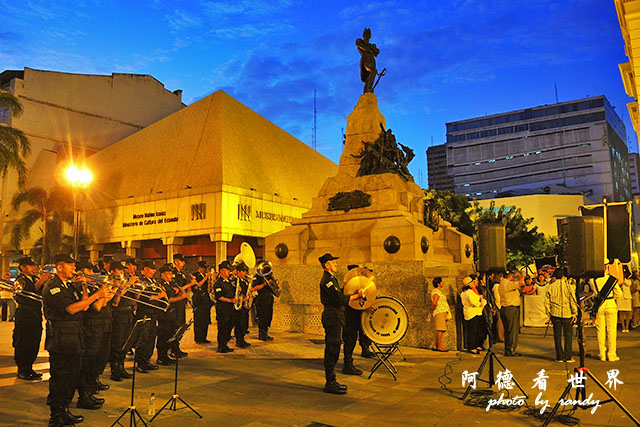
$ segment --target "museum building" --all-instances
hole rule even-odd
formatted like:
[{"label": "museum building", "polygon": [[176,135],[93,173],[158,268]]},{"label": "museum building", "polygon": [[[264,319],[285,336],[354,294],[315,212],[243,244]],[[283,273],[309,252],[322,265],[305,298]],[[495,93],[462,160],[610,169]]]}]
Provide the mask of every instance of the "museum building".
[{"label": "museum building", "polygon": [[222,91],[218,91],[86,158],[86,167],[93,172],[94,180],[78,197],[82,230],[90,237],[92,243],[85,248],[93,261],[104,255],[129,255],[158,261],[171,260],[173,254],[178,252],[190,258],[190,268],[200,259],[218,263],[237,254],[242,241],[251,244],[258,258],[264,257],[264,238],[290,224],[293,218],[300,218],[307,210],[326,178],[335,174],[339,166]]}]

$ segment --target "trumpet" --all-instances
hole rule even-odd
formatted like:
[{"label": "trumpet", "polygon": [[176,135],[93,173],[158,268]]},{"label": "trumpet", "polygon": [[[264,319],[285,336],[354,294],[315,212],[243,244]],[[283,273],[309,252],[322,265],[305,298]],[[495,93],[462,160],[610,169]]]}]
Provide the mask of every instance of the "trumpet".
[{"label": "trumpet", "polygon": [[14,296],[20,295],[29,299],[37,301],[42,302],[42,296],[36,293],[28,291],[24,291],[20,283],[15,283],[9,280],[3,279],[0,278],[0,289],[13,292]]},{"label": "trumpet", "polygon": [[[133,291],[142,294],[148,298],[157,294],[150,291],[136,290],[128,287],[120,286],[108,281],[107,276],[101,275],[91,275],[77,272],[75,277],[83,277],[88,279],[91,281],[86,282],[89,286],[96,287],[101,287],[98,285],[105,285],[112,288],[115,288],[122,292],[119,296],[122,298],[128,299],[139,304],[141,304],[166,312],[169,306],[169,301],[162,299],[153,300],[158,302],[161,306],[127,295],[125,291]],[[135,285],[141,286],[143,283],[136,283]]]}]

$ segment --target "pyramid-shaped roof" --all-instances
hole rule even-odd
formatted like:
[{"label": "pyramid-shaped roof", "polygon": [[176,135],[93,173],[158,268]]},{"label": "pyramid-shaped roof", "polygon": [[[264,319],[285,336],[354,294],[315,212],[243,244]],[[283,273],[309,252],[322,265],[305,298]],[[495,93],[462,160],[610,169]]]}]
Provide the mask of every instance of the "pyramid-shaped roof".
[{"label": "pyramid-shaped roof", "polygon": [[89,157],[86,161],[95,178],[90,188],[90,199],[99,205],[109,205],[117,200],[180,191],[190,187],[193,192],[209,187],[227,185],[249,189],[268,194],[278,193],[281,197],[294,198],[309,204],[326,178],[337,173],[337,165],[224,92],[219,90]]}]

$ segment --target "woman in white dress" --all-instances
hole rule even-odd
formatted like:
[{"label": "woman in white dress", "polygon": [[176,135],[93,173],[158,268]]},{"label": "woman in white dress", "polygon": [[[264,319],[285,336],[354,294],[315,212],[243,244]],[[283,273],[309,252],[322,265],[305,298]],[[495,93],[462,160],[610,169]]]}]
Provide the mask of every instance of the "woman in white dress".
[{"label": "woman in white dress", "polygon": [[451,316],[450,309],[445,294],[441,291],[440,287],[442,284],[442,277],[437,277],[433,279],[433,284],[434,288],[431,293],[431,303],[430,311],[434,319],[436,333],[434,343],[432,347],[434,351],[446,352],[447,350],[443,348],[442,341],[443,336],[447,329],[447,321]]}]

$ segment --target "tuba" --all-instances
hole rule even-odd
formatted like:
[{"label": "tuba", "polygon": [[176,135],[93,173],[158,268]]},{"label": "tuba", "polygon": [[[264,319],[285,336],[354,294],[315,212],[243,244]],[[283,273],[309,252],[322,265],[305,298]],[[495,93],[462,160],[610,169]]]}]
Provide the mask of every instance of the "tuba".
[{"label": "tuba", "polygon": [[[240,253],[236,255],[233,261],[233,267],[243,263],[250,269],[254,268],[256,264],[255,254],[250,244],[243,242],[240,247]],[[234,307],[237,311],[244,307],[249,308],[253,300],[251,293],[251,284],[250,280],[246,295],[242,295],[242,292],[240,284],[240,278],[236,278],[236,291],[235,295],[236,301]],[[244,301],[245,296],[249,298],[249,301]],[[252,279],[249,276],[247,280]]]},{"label": "tuba", "polygon": [[275,297],[279,297],[281,292],[279,285],[279,281],[272,277],[274,276],[269,277],[272,273],[273,267],[271,262],[267,261],[262,261],[257,268],[257,275],[264,278],[265,282],[270,288]]}]

